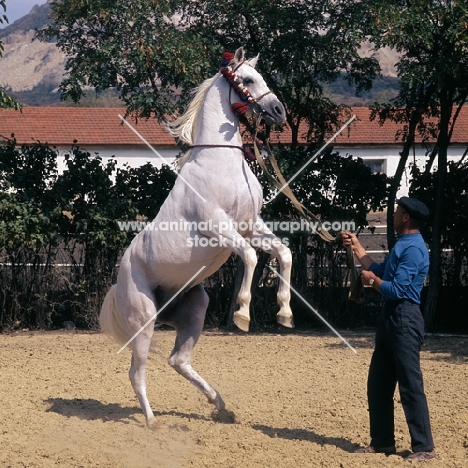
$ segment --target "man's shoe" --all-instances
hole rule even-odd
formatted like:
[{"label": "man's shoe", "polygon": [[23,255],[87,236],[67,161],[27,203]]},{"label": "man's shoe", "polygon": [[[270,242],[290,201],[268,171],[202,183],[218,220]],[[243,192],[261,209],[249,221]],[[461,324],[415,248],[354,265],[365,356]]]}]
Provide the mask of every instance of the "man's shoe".
[{"label": "man's shoe", "polygon": [[396,454],[396,449],[394,446],[386,447],[376,447],[369,446],[365,447],[362,447],[355,450],[354,453],[365,454],[383,453],[386,455]]},{"label": "man's shoe", "polygon": [[422,452],[417,452],[411,453],[407,458],[406,456],[406,460],[418,460],[416,461],[430,460],[436,457],[436,453],[434,449],[431,449],[433,450]]}]

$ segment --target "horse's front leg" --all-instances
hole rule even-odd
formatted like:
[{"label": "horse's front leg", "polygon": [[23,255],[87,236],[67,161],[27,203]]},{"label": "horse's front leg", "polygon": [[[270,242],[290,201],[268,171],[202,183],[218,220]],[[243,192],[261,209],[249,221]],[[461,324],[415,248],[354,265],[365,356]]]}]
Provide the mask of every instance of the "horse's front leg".
[{"label": "horse's front leg", "polygon": [[292,312],[290,306],[290,286],[292,262],[292,257],[290,249],[280,241],[278,237],[270,231],[261,218],[258,218],[255,227],[252,238],[252,245],[259,248],[277,258],[279,263],[279,286],[277,296],[277,301],[280,308],[277,314],[277,322],[283,326],[290,328],[294,328],[294,324]]},{"label": "horse's front leg", "polygon": [[239,308],[233,315],[233,320],[236,326],[243,331],[248,332],[250,323],[250,313],[251,291],[252,281],[254,272],[257,262],[257,255],[255,250],[242,238],[242,240],[245,244],[245,246],[239,255],[240,255],[244,263],[244,273],[242,283],[237,297],[237,301]]},{"label": "horse's front leg", "polygon": [[228,248],[240,257],[245,265],[242,283],[237,298],[237,302],[239,309],[234,313],[233,318],[234,324],[243,331],[248,332],[250,323],[250,313],[251,291],[252,280],[257,261],[257,255],[255,250],[243,236],[233,229],[225,229],[218,232],[203,232],[204,235],[218,239],[219,243],[222,247]]}]

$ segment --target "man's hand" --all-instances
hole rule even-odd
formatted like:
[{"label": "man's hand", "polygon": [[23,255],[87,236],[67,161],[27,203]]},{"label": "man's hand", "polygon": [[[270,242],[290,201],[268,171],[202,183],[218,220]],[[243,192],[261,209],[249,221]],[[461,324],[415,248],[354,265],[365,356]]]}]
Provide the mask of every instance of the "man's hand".
[{"label": "man's hand", "polygon": [[373,261],[368,255],[355,234],[348,231],[342,231],[341,234],[343,246],[346,248],[350,246],[352,247],[354,253],[361,264],[364,270],[367,270]]},{"label": "man's hand", "polygon": [[360,245],[360,243],[356,235],[348,231],[342,231],[341,234],[342,242],[344,247],[352,246],[354,250],[354,248]]},{"label": "man's hand", "polygon": [[378,278],[373,272],[365,270],[361,271],[361,280],[363,285],[366,286],[373,286],[378,279]]}]

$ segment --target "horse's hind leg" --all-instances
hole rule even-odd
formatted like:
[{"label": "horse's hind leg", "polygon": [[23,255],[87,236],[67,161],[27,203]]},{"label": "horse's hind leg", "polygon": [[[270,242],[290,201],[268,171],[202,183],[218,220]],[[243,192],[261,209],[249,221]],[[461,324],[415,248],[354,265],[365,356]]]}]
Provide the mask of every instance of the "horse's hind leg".
[{"label": "horse's hind leg", "polygon": [[142,333],[135,337],[131,345],[132,347],[132,351],[131,366],[129,372],[129,376],[132,386],[137,397],[146,419],[147,428],[153,429],[157,429],[156,420],[147,397],[146,386],[146,364],[154,328],[154,321],[152,321]]},{"label": "horse's hind leg", "polygon": [[129,344],[132,351],[131,365],[129,372],[129,377],[133,388],[145,416],[147,427],[151,429],[156,429],[156,421],[147,396],[146,387],[146,364],[149,351],[154,330],[154,325],[156,314],[156,307],[153,295],[149,292],[144,292],[143,288],[138,289],[134,286],[125,295],[121,297],[119,307],[126,311],[126,326],[128,333],[128,338],[133,338]]},{"label": "horse's hind leg", "polygon": [[158,321],[171,325],[176,329],[177,334],[174,347],[168,362],[175,370],[189,381],[199,390],[205,395],[210,403],[215,405],[217,410],[221,411],[225,410],[225,404],[218,391],[207,382],[192,368],[191,361],[191,353],[199,338],[203,328],[206,311],[208,304],[208,296],[201,285],[194,287],[184,294],[177,302],[174,307],[158,316]]}]

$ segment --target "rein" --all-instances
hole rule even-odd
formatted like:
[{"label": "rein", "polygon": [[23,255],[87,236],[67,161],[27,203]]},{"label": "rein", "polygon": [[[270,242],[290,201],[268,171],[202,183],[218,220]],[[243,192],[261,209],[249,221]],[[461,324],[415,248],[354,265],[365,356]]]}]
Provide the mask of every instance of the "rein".
[{"label": "rein", "polygon": [[[268,157],[276,175],[277,179],[270,173],[261,155],[257,145],[257,131],[256,129],[254,141],[254,151],[256,159],[268,181],[279,191],[285,194],[290,200],[298,212],[307,220],[314,231],[324,241],[330,243],[341,241],[341,232],[334,236],[329,233],[323,226],[321,220],[303,205],[294,194],[281,172],[278,165],[275,157],[270,147],[268,138],[264,142]],[[360,280],[360,274],[356,272],[353,250],[349,245],[346,249],[347,259],[350,270],[350,290],[347,298],[358,303],[360,302],[360,293],[363,286]],[[259,128],[257,123],[256,128]]]}]

